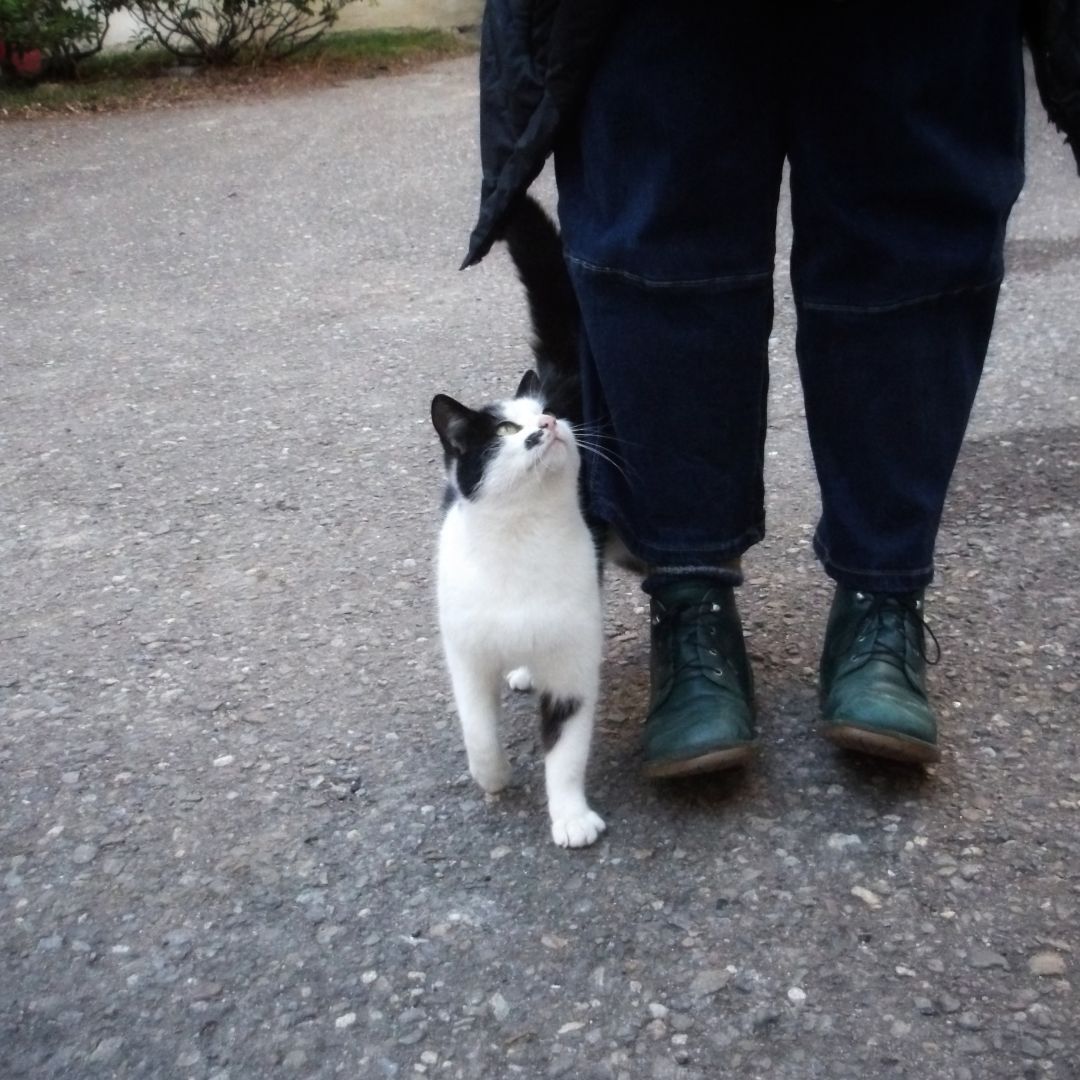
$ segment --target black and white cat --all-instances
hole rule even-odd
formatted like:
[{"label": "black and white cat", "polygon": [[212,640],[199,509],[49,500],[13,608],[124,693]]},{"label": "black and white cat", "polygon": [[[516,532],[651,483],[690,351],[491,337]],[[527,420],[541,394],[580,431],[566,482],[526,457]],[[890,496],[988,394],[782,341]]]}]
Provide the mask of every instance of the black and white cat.
[{"label": "black and white cat", "polygon": [[442,394],[432,401],[432,418],[445,452],[448,481],[447,506],[439,540],[438,589],[440,627],[471,774],[485,791],[498,792],[508,783],[511,769],[497,729],[504,679],[520,690],[531,684],[539,696],[547,798],[553,840],[564,848],[591,845],[606,827],[586,801],[584,783],[598,694],[602,644],[602,613],[596,549],[579,504],[580,451],[570,424],[549,412],[539,377],[529,371],[513,399],[475,411]]}]

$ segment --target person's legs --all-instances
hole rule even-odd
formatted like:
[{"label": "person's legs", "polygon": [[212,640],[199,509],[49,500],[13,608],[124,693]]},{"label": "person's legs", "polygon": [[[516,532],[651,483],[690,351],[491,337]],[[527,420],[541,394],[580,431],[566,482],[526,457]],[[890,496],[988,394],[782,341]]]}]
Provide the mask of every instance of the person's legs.
[{"label": "person's legs", "polygon": [[984,363],[1000,283],[1005,223],[1022,184],[1023,85],[1019,0],[918,0],[904,5],[806,5],[797,16],[804,45],[793,66],[791,177],[795,242],[791,267],[798,314],[797,351],[823,507],[814,547],[838,589],[828,626],[822,664],[822,691],[829,736],[845,746],[906,760],[934,760],[937,724],[926,700],[922,591],[932,578],[934,544],[946,494]]},{"label": "person's legs", "polygon": [[798,16],[805,48],[796,54],[790,158],[794,240],[792,275],[798,313],[798,351],[811,442],[822,491],[823,511],[814,543],[829,575],[848,588],[899,593],[923,587],[931,581],[934,541],[946,493],[982,370],[1001,277],[1005,222],[1022,185],[1023,84],[1019,0],[917,0],[904,4],[807,4]]},{"label": "person's legs", "polygon": [[589,512],[612,525],[631,553],[653,569],[645,585],[652,598],[652,695],[644,739],[647,772],[657,777],[729,767],[746,760],[754,736],[751,679],[730,582],[739,578],[737,558],[764,534],[762,469],[776,210],[785,149],[785,72],[776,46],[782,6],[628,3],[588,92],[579,120],[556,150],[560,218],[567,258],[583,317],[583,382],[589,435],[612,461],[586,455]]},{"label": "person's legs", "polygon": [[617,465],[590,458],[587,467],[591,511],[614,526],[632,553],[650,565],[708,569],[739,555],[764,534],[762,462],[776,211],[784,154],[782,66],[776,56],[776,33],[767,14],[743,10],[753,5],[680,4],[672,8],[632,2],[621,19],[588,91],[579,121],[556,150],[560,219],[568,260],[584,321],[583,375],[588,421]]}]

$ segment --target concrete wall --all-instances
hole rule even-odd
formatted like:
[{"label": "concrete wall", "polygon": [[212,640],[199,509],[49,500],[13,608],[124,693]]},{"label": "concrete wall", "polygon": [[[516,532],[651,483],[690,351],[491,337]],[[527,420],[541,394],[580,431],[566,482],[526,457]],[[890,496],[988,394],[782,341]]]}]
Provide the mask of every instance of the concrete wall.
[{"label": "concrete wall", "polygon": [[[443,28],[472,27],[479,24],[483,8],[483,0],[380,0],[376,3],[359,0],[342,9],[335,29],[344,30],[411,27],[416,28]],[[136,31],[136,21],[126,12],[119,12],[111,18],[106,44],[110,47],[127,47]]]},{"label": "concrete wall", "polygon": [[415,27],[420,28],[442,28],[473,27],[480,23],[484,0],[379,0],[376,4],[357,2],[349,5],[343,9],[335,28],[342,29]]}]

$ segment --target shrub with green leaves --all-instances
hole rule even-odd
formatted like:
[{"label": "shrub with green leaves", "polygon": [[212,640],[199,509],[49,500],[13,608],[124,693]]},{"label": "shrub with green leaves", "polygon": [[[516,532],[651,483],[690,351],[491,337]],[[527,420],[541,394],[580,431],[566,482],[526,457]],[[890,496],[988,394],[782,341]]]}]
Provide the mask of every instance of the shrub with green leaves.
[{"label": "shrub with green leaves", "polygon": [[100,51],[108,28],[109,15],[121,5],[119,0],[0,0],[0,40],[5,44],[4,56],[0,63],[0,75],[11,80],[19,78],[17,59],[39,51],[42,57],[42,76],[67,76],[73,73],[77,62]]},{"label": "shrub with green leaves", "polygon": [[256,63],[263,58],[288,56],[320,36],[337,20],[339,10],[352,0],[133,0],[130,6],[142,29],[138,41],[139,46],[156,43],[181,59],[222,66],[241,59]]}]

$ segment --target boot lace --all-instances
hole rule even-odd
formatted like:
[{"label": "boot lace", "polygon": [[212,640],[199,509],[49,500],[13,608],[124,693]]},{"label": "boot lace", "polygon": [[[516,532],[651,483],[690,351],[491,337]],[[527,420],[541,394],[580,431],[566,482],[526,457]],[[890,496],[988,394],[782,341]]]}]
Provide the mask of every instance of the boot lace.
[{"label": "boot lace", "polygon": [[[857,593],[859,600],[871,596],[871,604],[859,625],[852,647],[851,661],[881,660],[897,668],[908,677],[907,662],[908,626],[913,625],[916,631],[914,638],[919,657],[929,666],[937,665],[941,658],[941,646],[923,615],[921,601],[912,595]],[[933,643],[933,653],[928,655],[926,637]]]},{"label": "boot lace", "polygon": [[661,630],[670,643],[668,647],[672,659],[671,682],[677,681],[682,674],[711,673],[717,675],[724,675],[724,665],[716,636],[716,626],[713,618],[723,611],[722,605],[713,601],[705,600],[697,603],[668,607],[657,601],[659,612],[653,616],[653,625]]}]

